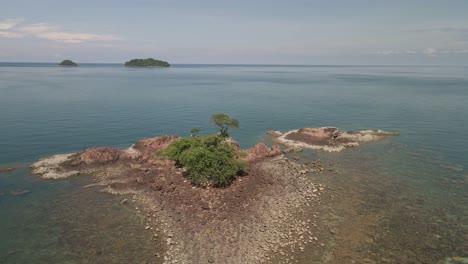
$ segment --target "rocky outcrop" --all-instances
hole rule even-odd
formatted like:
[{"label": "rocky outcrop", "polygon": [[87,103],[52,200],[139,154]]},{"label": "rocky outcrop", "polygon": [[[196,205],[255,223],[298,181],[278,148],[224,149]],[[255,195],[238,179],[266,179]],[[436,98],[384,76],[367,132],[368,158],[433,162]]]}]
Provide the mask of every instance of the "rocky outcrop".
[{"label": "rocky outcrop", "polygon": [[400,134],[396,133],[379,130],[346,131],[341,131],[334,127],[322,127],[318,128],[304,128],[287,132],[282,134],[278,131],[269,131],[266,133],[274,137],[273,141],[289,148],[303,148],[324,150],[332,152],[335,151],[341,151],[347,148],[359,146],[359,142],[369,142],[381,140],[389,136],[396,136]]},{"label": "rocky outcrop", "polygon": [[126,155],[130,156],[133,159],[137,159],[143,161],[147,161],[154,156],[154,154],[160,151],[165,149],[173,142],[179,138],[176,134],[171,136],[164,136],[149,138],[144,139],[139,141],[132,145],[129,149],[125,150]]},{"label": "rocky outcrop", "polygon": [[117,161],[123,153],[123,151],[112,148],[106,147],[97,147],[95,148],[91,148],[87,149],[81,154],[80,155],[80,160],[86,164],[104,164]]},{"label": "rocky outcrop", "polygon": [[52,156],[39,160],[31,165],[32,173],[40,176],[45,179],[58,179],[65,178],[89,172],[93,166],[103,166],[109,164],[114,164],[119,165],[135,162],[144,162],[148,164],[164,166],[174,165],[174,162],[165,158],[154,155],[156,153],[167,148],[167,146],[179,137],[175,135],[173,136],[167,136],[148,138],[139,141],[126,150],[121,150],[108,147],[101,147],[89,148],[80,153],[61,154]]},{"label": "rocky outcrop", "polygon": [[[316,223],[314,218],[304,212],[299,206],[313,206],[319,203],[324,186],[312,182],[308,174],[319,171],[309,165],[291,162],[285,158],[268,158],[284,154],[278,146],[269,147],[264,144],[258,144],[245,151],[245,158],[249,164],[249,175],[236,178],[228,188],[195,187],[183,175],[187,171],[163,156],[153,154],[167,148],[178,136],[150,138],[139,141],[126,150],[120,150],[109,148],[90,148],[80,153],[56,155],[39,161],[32,165],[33,173],[49,179],[57,179],[80,173],[91,176],[93,180],[92,186],[100,186],[103,191],[115,194],[133,194],[132,199],[126,198],[121,202],[122,206],[137,205],[136,210],[144,212],[146,226],[142,232],[153,232],[153,236],[161,243],[165,243],[167,247],[164,257],[164,263],[265,263],[269,258],[270,251],[285,253],[294,250],[304,250],[305,243],[316,243],[311,236]],[[234,141],[227,142],[240,152],[240,146]]]},{"label": "rocky outcrop", "polygon": [[269,157],[272,157],[284,154],[284,153],[280,148],[280,147],[276,145],[270,148],[265,145],[266,144],[260,143],[245,151],[247,155],[246,154],[245,160],[250,161],[258,160]]},{"label": "rocky outcrop", "polygon": [[79,160],[79,156],[75,153],[70,154],[61,154],[55,155],[41,159],[31,165],[32,170],[32,174],[39,175],[45,179],[60,179],[69,177],[81,174],[79,171],[68,168],[64,165],[73,161]]}]

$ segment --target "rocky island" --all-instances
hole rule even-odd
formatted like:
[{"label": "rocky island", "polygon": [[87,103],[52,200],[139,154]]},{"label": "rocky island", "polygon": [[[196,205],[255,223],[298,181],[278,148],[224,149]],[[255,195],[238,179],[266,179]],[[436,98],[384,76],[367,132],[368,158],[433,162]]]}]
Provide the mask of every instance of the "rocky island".
[{"label": "rocky island", "polygon": [[170,67],[170,65],[168,62],[151,58],[146,58],[148,59],[133,59],[125,63],[125,66],[130,67]]},{"label": "rocky island", "polygon": [[267,134],[273,137],[272,141],[290,148],[301,148],[321,150],[332,152],[338,152],[348,148],[359,146],[359,142],[367,142],[378,141],[390,136],[398,136],[400,133],[392,132],[388,132],[380,130],[345,131],[341,131],[334,127],[322,127],[318,128],[304,128],[296,130],[292,130],[285,133],[282,133],[278,131],[267,131]]},{"label": "rocky island", "polygon": [[78,66],[78,64],[70,60],[66,60],[62,61],[59,65],[60,66]]},{"label": "rocky island", "polygon": [[[89,175],[95,180],[91,186],[100,186],[103,191],[115,194],[132,196],[121,201],[122,206],[131,205],[139,212],[146,216],[146,226],[142,232],[151,232],[155,238],[164,241],[165,252],[156,254],[163,263],[263,263],[268,260],[271,252],[287,259],[291,258],[289,254],[295,250],[303,251],[306,244],[317,243],[313,228],[317,227],[316,219],[304,213],[303,207],[317,207],[326,188],[321,184],[314,183],[309,175],[313,173],[321,173],[323,168],[320,162],[300,163],[289,160],[279,146],[270,147],[260,143],[249,149],[241,150],[240,145],[227,135],[227,128],[238,126],[238,121],[225,115],[218,115],[216,120],[212,118],[225,134],[202,136],[192,135],[188,138],[181,138],[175,135],[149,138],[138,141],[127,149],[121,150],[108,147],[89,148],[81,152],[56,155],[42,159],[31,165],[34,174],[46,179],[59,179],[79,175]],[[212,180],[201,177],[194,177],[195,172],[201,172],[191,167],[190,161],[203,157],[203,164],[216,157],[210,157],[210,152],[203,152],[205,147],[210,151],[215,148],[222,151],[215,156],[231,155],[235,169],[245,173],[235,173],[222,184],[211,184]],[[333,137],[335,132],[327,128],[318,128],[318,130],[307,129],[294,138],[288,138],[291,142],[313,132],[329,134]],[[222,158],[225,166],[231,166],[228,159]],[[321,144],[326,145],[333,144],[324,140]],[[184,160],[184,155],[189,155],[189,161]],[[205,164],[202,169],[213,166]],[[216,172],[210,171],[208,177]]]}]

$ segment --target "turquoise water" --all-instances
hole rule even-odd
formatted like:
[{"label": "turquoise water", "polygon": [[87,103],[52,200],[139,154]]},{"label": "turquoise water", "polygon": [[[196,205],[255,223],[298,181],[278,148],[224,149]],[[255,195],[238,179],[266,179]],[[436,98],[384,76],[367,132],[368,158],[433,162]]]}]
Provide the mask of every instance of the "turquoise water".
[{"label": "turquoise water", "polygon": [[[412,192],[426,200],[427,208],[446,208],[448,204],[459,206],[447,213],[463,232],[467,214],[468,136],[468,67],[311,66],[179,65],[166,69],[137,69],[108,64],[84,64],[76,68],[64,68],[49,64],[24,64],[0,63],[0,166],[26,166],[38,158],[52,154],[78,151],[91,146],[125,147],[142,138],[165,134],[188,135],[191,128],[198,127],[205,133],[215,132],[214,127],[208,123],[211,114],[221,112],[226,113],[240,120],[241,128],[231,133],[246,148],[265,140],[264,131],[273,129],[284,131],[302,127],[335,126],[344,129],[362,129],[375,128],[400,132],[402,136],[390,139],[395,148],[389,155],[388,144],[367,145],[357,151],[322,158],[335,159],[349,155],[373,155],[371,172],[389,186],[404,186],[405,193]],[[80,253],[87,247],[64,231],[65,225],[73,219],[64,220],[62,216],[71,214],[64,209],[72,205],[78,208],[84,203],[99,204],[95,211],[82,208],[83,222],[91,223],[105,205],[116,210],[123,210],[117,205],[122,197],[115,197],[80,188],[85,180],[77,179],[53,182],[39,180],[29,175],[29,170],[25,168],[11,173],[0,173],[0,221],[0,263],[42,263],[43,259],[66,259],[73,263],[86,263]],[[138,229],[137,221],[130,216],[115,219],[105,227],[112,233],[118,225]],[[9,193],[17,189],[32,190],[27,194],[15,197]],[[104,235],[90,242],[105,246],[107,241]],[[122,254],[117,248],[111,246],[108,252],[117,258]],[[348,170],[364,173],[361,163]],[[85,229],[76,223],[67,227],[79,230]],[[465,254],[455,245],[452,254]],[[93,233],[89,231],[78,232],[76,236]],[[128,241],[135,239],[128,230]],[[120,263],[102,258],[103,262]],[[154,246],[150,242],[141,248]],[[47,238],[49,243],[39,243]]]}]

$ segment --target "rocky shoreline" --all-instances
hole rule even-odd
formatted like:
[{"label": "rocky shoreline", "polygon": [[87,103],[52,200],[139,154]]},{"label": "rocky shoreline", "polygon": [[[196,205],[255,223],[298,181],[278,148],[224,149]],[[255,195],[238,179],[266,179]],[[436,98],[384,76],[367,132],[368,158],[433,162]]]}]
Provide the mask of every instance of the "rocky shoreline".
[{"label": "rocky shoreline", "polygon": [[[301,164],[284,157],[285,152],[277,146],[269,147],[261,143],[245,151],[244,159],[249,163],[249,172],[247,176],[237,177],[229,187],[223,188],[200,187],[192,185],[183,175],[186,171],[167,158],[154,154],[167,148],[179,136],[162,136],[141,140],[125,150],[104,147],[87,149],[79,153],[61,154],[42,159],[31,165],[34,174],[46,179],[61,179],[78,175],[90,175],[94,183],[88,186],[100,186],[102,191],[111,193],[132,195],[132,199],[122,199],[121,206],[133,206],[137,212],[146,215],[146,224],[143,232],[151,232],[155,240],[165,245],[165,252],[155,252],[155,263],[271,263],[271,256],[283,263],[297,263],[292,254],[296,251],[304,251],[306,244],[315,244],[319,247],[324,245],[317,237],[317,216],[309,213],[319,207],[322,195],[326,190],[326,186],[312,182],[311,173],[321,173],[324,169],[320,162],[308,162]],[[229,141],[237,150],[241,151],[236,141]]]},{"label": "rocky shoreline", "polygon": [[302,148],[327,151],[332,152],[338,152],[351,147],[358,147],[360,143],[377,141],[382,140],[389,136],[398,136],[400,133],[392,132],[388,132],[380,130],[343,131],[338,130],[336,127],[321,127],[319,128],[303,128],[282,133],[279,131],[268,131],[267,134],[273,137],[272,141],[293,149]]},{"label": "rocky shoreline", "polygon": [[186,178],[182,177],[185,169],[175,166],[173,161],[153,154],[164,149],[179,137],[175,136],[165,136],[141,140],[125,150],[106,148],[91,148],[78,153],[56,155],[40,160],[32,165],[33,173],[45,179],[59,179],[79,175],[91,175],[94,180],[93,186],[103,186],[102,191],[118,194],[133,194],[133,200],[123,199],[121,205],[132,205],[139,212],[147,216],[146,232],[152,232],[155,239],[166,241],[167,248],[164,254],[155,252],[156,258],[167,263],[265,263],[268,251],[283,254],[292,249],[303,250],[303,245],[315,242],[312,230],[314,226],[314,219],[300,219],[295,216],[303,206],[315,206],[326,187],[312,183],[306,174],[320,169],[316,165],[308,166],[297,164],[283,157],[283,152],[276,146],[270,148],[261,143],[245,151],[245,158],[249,163],[249,175],[237,178],[228,188],[205,188],[193,186]]}]

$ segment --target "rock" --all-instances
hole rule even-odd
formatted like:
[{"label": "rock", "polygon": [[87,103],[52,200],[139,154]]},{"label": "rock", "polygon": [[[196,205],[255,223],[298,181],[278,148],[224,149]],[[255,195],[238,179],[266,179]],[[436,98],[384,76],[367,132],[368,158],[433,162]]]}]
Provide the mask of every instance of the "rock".
[{"label": "rock", "polygon": [[363,263],[370,264],[374,264],[377,263],[373,260],[369,258],[364,258],[363,261]]},{"label": "rock", "polygon": [[284,151],[286,153],[297,152],[301,152],[304,150],[300,147],[292,147],[288,148]]},{"label": "rock", "polygon": [[127,204],[128,203],[128,199],[123,199],[120,203],[120,205]]},{"label": "rock", "polygon": [[226,138],[223,142],[228,144],[232,146],[236,151],[240,151],[241,149],[241,147],[239,143],[232,138],[230,137],[228,138]]},{"label": "rock", "polygon": [[69,154],[61,154],[55,155],[41,159],[31,165],[32,170],[32,174],[41,176],[41,178],[48,179],[60,179],[69,177],[81,174],[79,171],[71,170],[65,171],[63,168],[63,164],[73,161],[74,157],[79,154],[73,153]]},{"label": "rock", "polygon": [[31,190],[17,189],[12,191],[11,190],[10,194],[16,196],[27,194],[31,192]]},{"label": "rock", "polygon": [[278,137],[282,135],[284,135],[279,131],[269,130],[265,132],[267,133],[266,134],[270,135],[271,136]]},{"label": "rock", "polygon": [[115,148],[103,147],[98,147],[94,148],[91,148],[87,149],[81,154],[80,155],[80,160],[84,162],[86,164],[104,164],[114,162],[118,160],[123,153],[121,150],[113,149]]},{"label": "rock", "polygon": [[9,172],[13,171],[15,169],[12,167],[0,167],[0,173]]},{"label": "rock", "polygon": [[175,161],[169,159],[165,157],[158,157],[160,156],[149,159],[149,160],[145,161],[149,164],[155,165],[161,167],[169,166],[173,166],[175,165]]},{"label": "rock", "polygon": [[133,169],[140,169],[142,165],[140,164],[130,164],[130,167]]},{"label": "rock", "polygon": [[381,140],[388,136],[396,136],[400,134],[396,133],[379,130],[365,130],[354,132],[356,131],[340,131],[334,127],[322,127],[318,128],[304,128],[296,130],[292,130],[272,140],[289,148],[286,150],[292,152],[296,148],[303,148],[324,150],[330,152],[343,150],[350,147],[355,147],[359,146],[359,142],[369,142]]},{"label": "rock", "polygon": [[270,148],[268,148],[265,144],[261,143],[258,144],[251,148],[246,150],[247,156],[244,158],[248,161],[252,161],[257,160],[268,157],[272,157],[284,154],[284,153],[280,148],[280,147],[276,145]]},{"label": "rock", "polygon": [[172,136],[163,136],[143,139],[139,141],[134,144],[128,149],[124,151],[126,155],[133,159],[137,159],[142,161],[146,161],[153,157],[156,152],[166,149],[171,143],[179,138],[176,134]]}]

